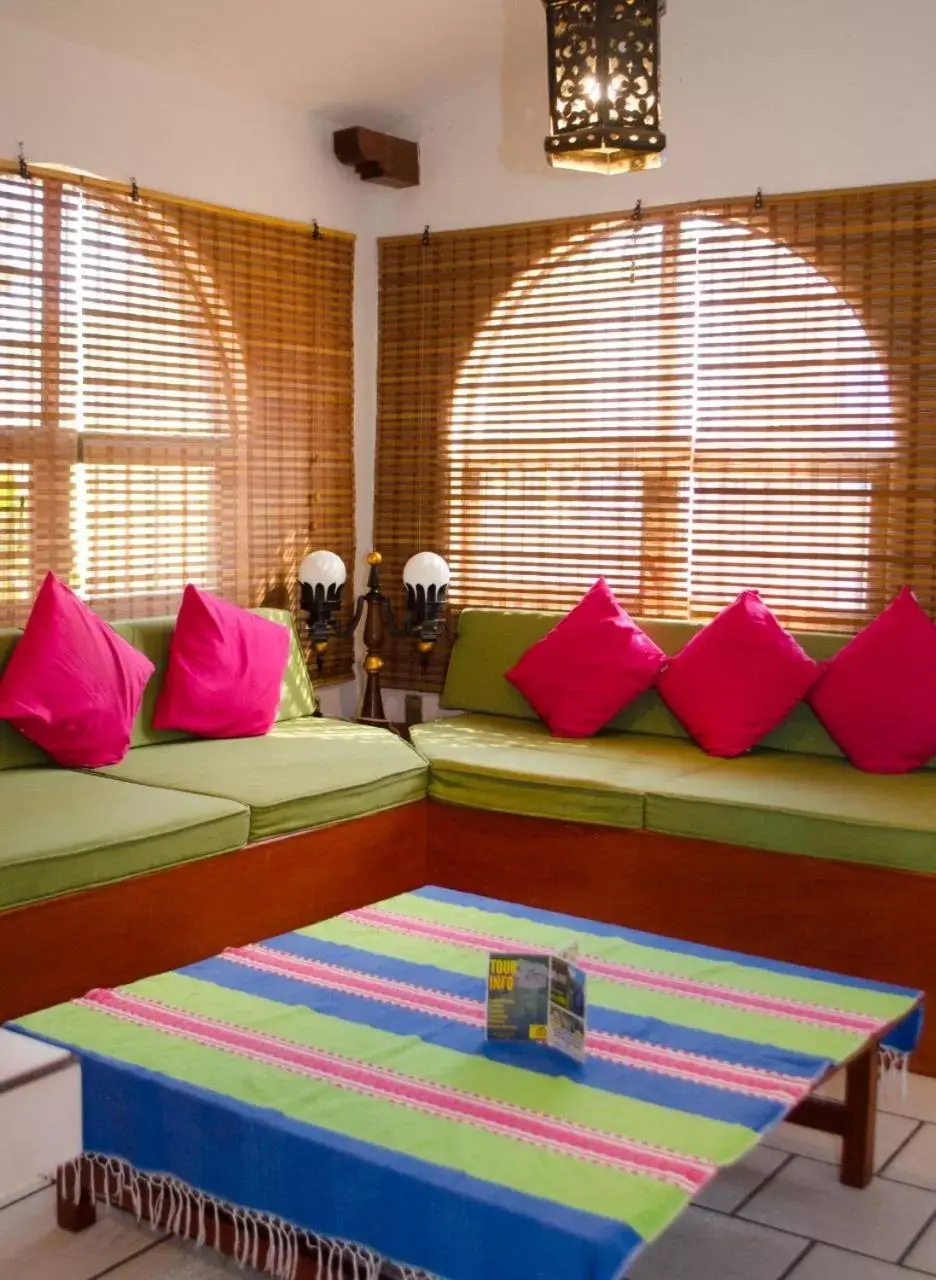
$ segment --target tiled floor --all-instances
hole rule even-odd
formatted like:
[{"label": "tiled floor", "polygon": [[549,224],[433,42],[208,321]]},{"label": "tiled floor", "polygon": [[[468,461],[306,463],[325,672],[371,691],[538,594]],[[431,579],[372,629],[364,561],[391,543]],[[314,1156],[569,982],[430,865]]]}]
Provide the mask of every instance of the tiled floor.
[{"label": "tiled floor", "polygon": [[[879,1123],[878,1172],[873,1184],[863,1192],[843,1188],[836,1179],[835,1141],[786,1127],[776,1132],[746,1160],[721,1176],[700,1199],[631,1269],[632,1280],[911,1280],[915,1276],[936,1276],[936,1079],[911,1078],[908,1097],[885,1091]],[[41,1187],[0,1208],[0,1277],[5,1280],[215,1280],[242,1272],[212,1255],[138,1229],[129,1216],[103,1211],[93,1229],[74,1237],[54,1226],[54,1196],[50,1187]]]}]

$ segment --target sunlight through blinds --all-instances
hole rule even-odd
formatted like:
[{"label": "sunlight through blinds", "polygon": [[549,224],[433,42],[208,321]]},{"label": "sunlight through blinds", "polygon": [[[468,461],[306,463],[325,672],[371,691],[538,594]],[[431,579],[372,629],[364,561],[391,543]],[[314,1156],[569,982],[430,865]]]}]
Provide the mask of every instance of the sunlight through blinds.
[{"label": "sunlight through blinds", "polygon": [[[353,564],[353,239],[333,232],[314,238],[312,229],[144,194],[138,201],[112,185],[43,174],[28,180],[5,170],[0,173],[0,625],[21,625],[38,581],[52,567],[104,616],[126,618],[173,612],[188,581],[242,604],[297,607],[296,569],[306,551],[326,544]],[[330,648],[325,676],[349,671],[351,645],[338,643]]]},{"label": "sunlight through blinds", "polygon": [[[936,184],[771,198],[761,210],[750,200],[549,223],[383,240],[380,252],[380,330],[376,536],[391,578],[414,550],[429,545],[450,560],[452,605],[567,609],[603,574],[632,613],[704,621],[746,588],[756,588],[787,624],[800,629],[856,629],[908,581],[931,610],[936,598]],[[419,670],[400,647],[390,665],[389,681],[420,687]],[[442,645],[424,687],[437,687],[446,657]]]}]

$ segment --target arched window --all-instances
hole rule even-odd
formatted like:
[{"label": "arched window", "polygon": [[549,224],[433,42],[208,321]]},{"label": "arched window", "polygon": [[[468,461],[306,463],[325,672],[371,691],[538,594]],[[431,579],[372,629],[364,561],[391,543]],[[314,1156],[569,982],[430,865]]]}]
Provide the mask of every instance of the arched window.
[{"label": "arched window", "polygon": [[445,438],[449,469],[448,550],[459,598],[472,604],[554,606],[575,600],[599,575],[606,575],[630,607],[649,616],[711,617],[743,588],[754,587],[790,621],[830,626],[860,620],[867,612],[876,547],[879,494],[885,491],[896,442],[887,371],[857,313],[831,280],[784,245],[742,225],[703,216],[654,223],[616,222],[578,234],[514,280],[482,324],[456,378]]},{"label": "arched window", "polygon": [[[185,583],[195,582],[244,605],[296,603],[296,567],[309,547],[326,544],[353,561],[353,237],[140,192],[44,169],[27,179],[0,160],[0,625],[21,625],[38,581],[51,567],[105,615],[124,618],[172,612]],[[344,674],[352,659],[350,642],[331,647],[325,673]]]}]

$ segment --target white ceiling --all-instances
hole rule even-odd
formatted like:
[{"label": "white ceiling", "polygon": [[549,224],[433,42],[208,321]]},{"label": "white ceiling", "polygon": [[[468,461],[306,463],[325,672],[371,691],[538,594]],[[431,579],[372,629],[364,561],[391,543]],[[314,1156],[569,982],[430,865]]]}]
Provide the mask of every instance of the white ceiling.
[{"label": "white ceiling", "polygon": [[[324,113],[343,123],[379,124],[423,112],[427,105],[452,97],[496,73],[500,62],[502,10],[515,0],[117,0],[0,0],[0,16],[81,43],[213,82],[236,91]],[[525,0],[537,22],[543,24],[541,0]]]}]

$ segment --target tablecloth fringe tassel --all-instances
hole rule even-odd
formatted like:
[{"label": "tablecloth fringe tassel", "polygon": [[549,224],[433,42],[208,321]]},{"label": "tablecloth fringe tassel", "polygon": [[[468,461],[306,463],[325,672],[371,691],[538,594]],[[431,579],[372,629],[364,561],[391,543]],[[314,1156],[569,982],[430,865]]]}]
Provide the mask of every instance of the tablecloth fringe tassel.
[{"label": "tablecloth fringe tassel", "polygon": [[[101,1196],[104,1202],[126,1208],[127,1200],[138,1222],[143,1220],[144,1191],[148,1193],[149,1221],[160,1230],[183,1239],[193,1239],[197,1247],[208,1247],[220,1252],[221,1220],[231,1223],[233,1231],[232,1257],[241,1269],[249,1267],[276,1280],[296,1280],[301,1255],[312,1253],[318,1258],[318,1280],[380,1280],[385,1260],[367,1248],[300,1229],[276,1216],[230,1204],[199,1191],[174,1176],[143,1173],[123,1159],[91,1153],[79,1157],[72,1162],[75,1204],[81,1199],[81,1170],[88,1167],[103,1172]],[[431,1280],[425,1273],[401,1264],[392,1264],[392,1274],[400,1280]],[[264,1239],[269,1244],[261,1267]]]},{"label": "tablecloth fringe tassel", "polygon": [[880,1080],[884,1091],[888,1092],[899,1087],[902,1098],[907,1098],[909,1089],[908,1081],[910,1053],[894,1049],[881,1044],[879,1050]]}]

